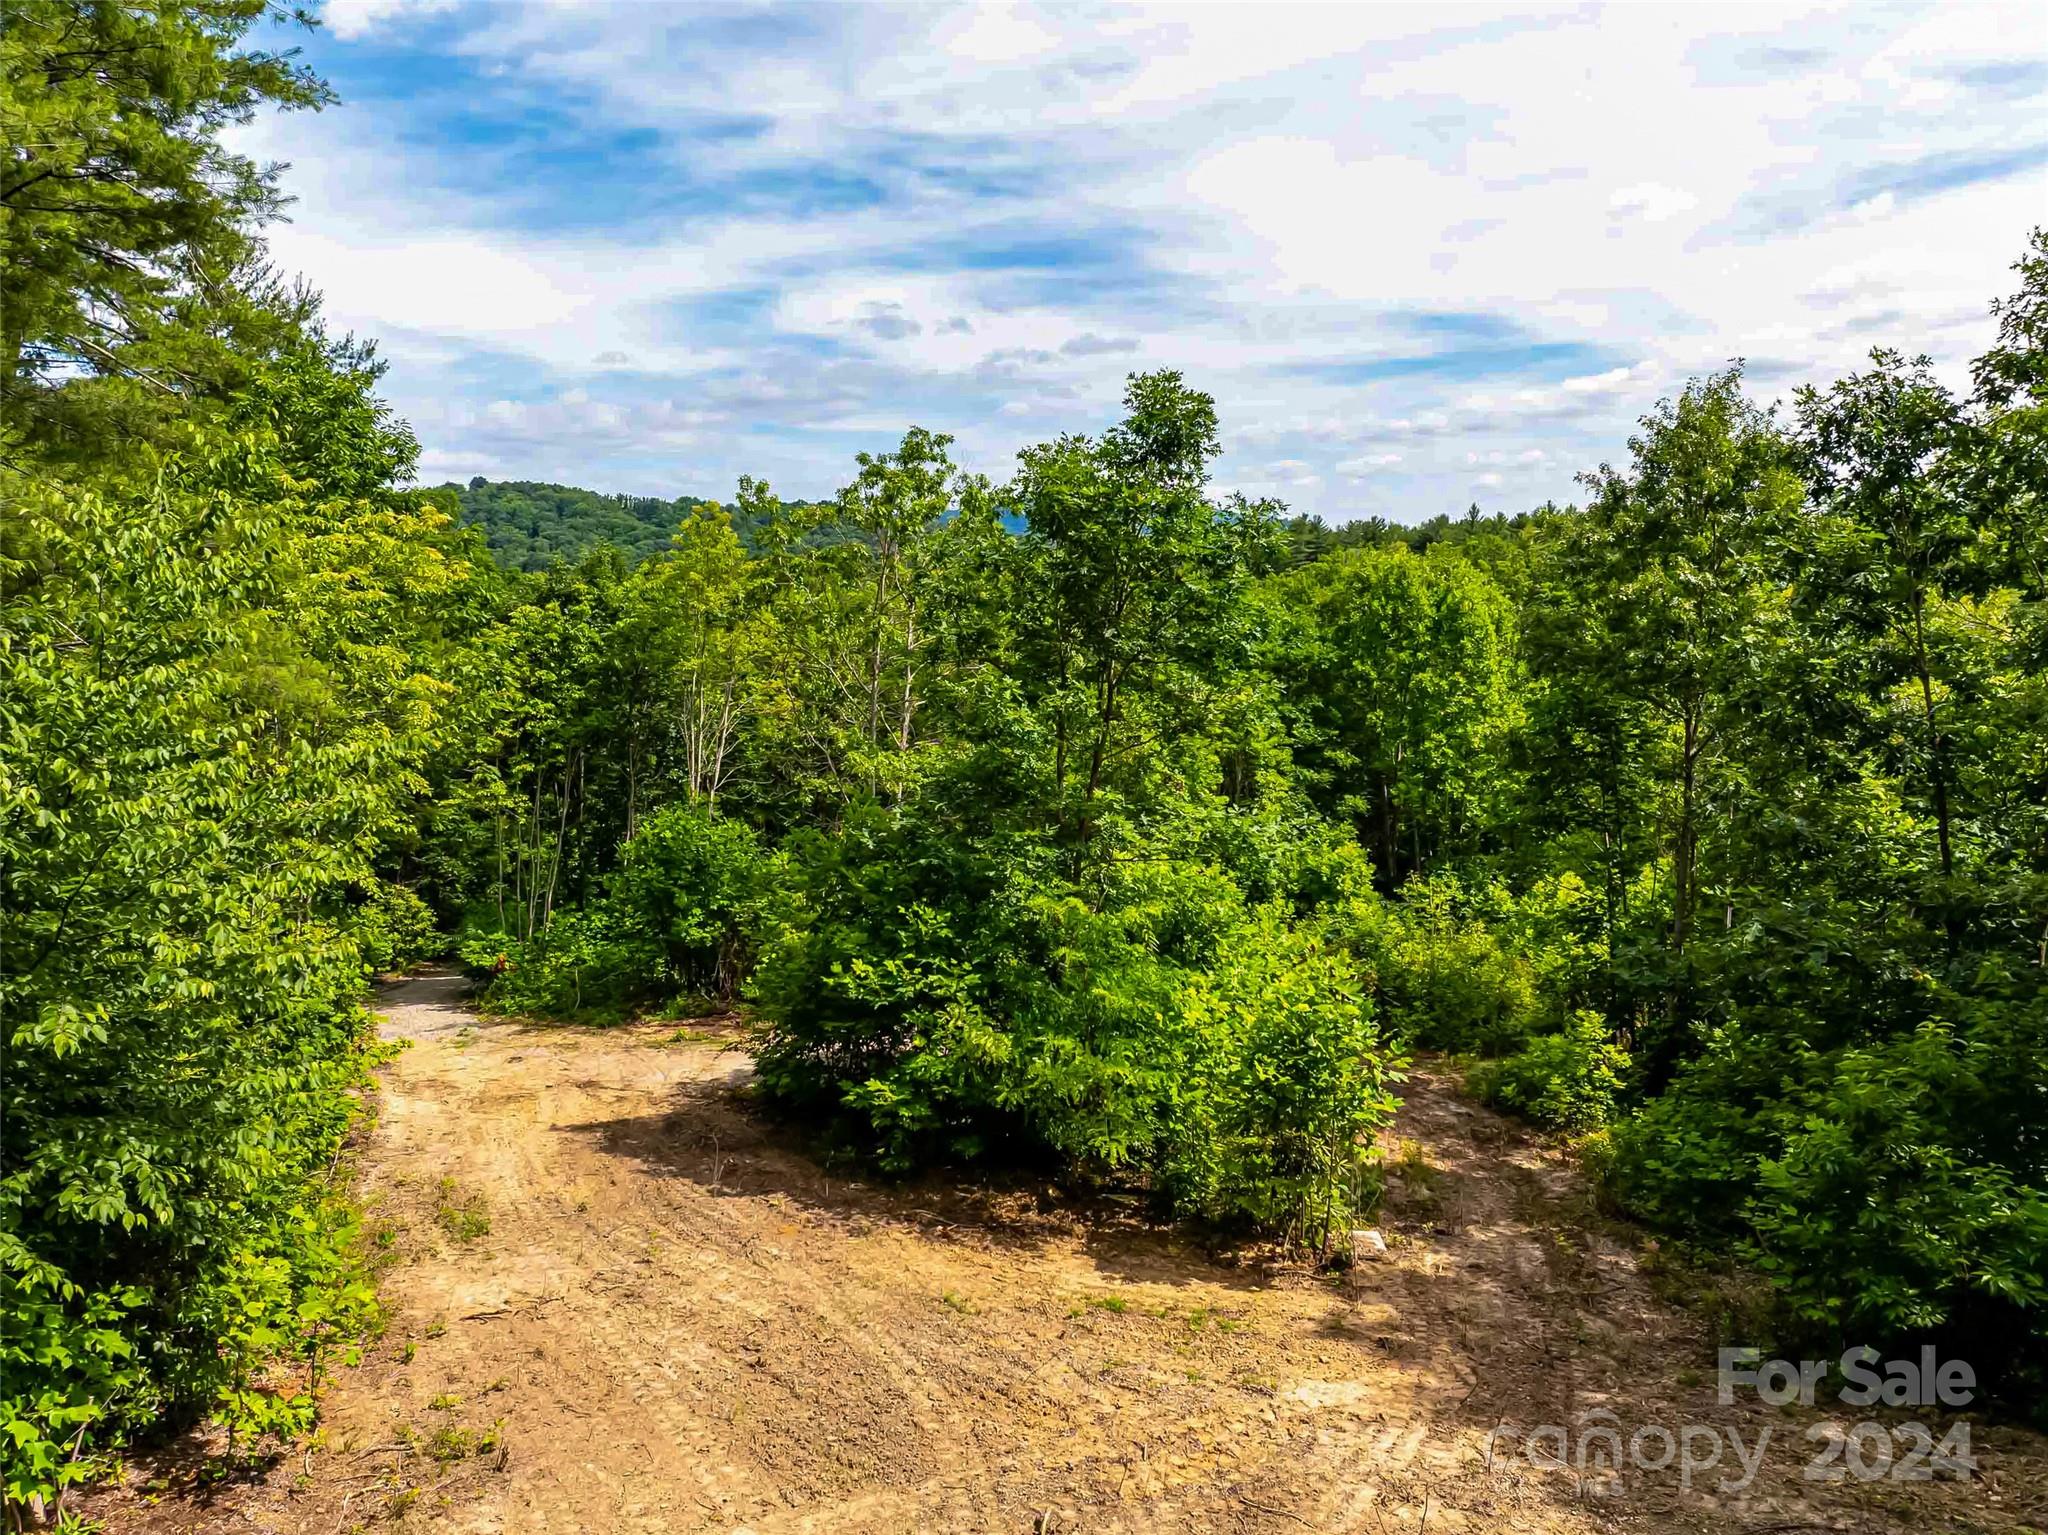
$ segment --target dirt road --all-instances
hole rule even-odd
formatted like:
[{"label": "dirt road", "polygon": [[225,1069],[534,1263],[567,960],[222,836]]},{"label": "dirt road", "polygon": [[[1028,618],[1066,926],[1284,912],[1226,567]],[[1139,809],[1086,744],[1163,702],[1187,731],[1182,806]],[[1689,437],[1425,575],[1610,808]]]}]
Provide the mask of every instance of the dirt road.
[{"label": "dirt road", "polygon": [[[738,1094],[747,1066],[722,1028],[538,1029],[474,1018],[454,977],[425,977],[385,993],[385,1032],[412,1043],[383,1074],[382,1118],[363,1159],[364,1192],[388,1239],[390,1330],[360,1367],[338,1374],[315,1448],[205,1502],[176,1485],[146,1493],[147,1466],[97,1512],[110,1529],[305,1532],[407,1527],[464,1532],[1273,1532],[2017,1530],[2048,1522],[2048,1462],[2035,1438],[1978,1424],[1976,1482],[1802,1481],[1818,1414],[1716,1404],[1711,1354],[1694,1320],[1654,1299],[1632,1244],[1591,1218],[1575,1174],[1544,1144],[1418,1075],[1389,1144],[1399,1175],[1387,1219],[1388,1253],[1344,1278],[1216,1258],[1117,1204],[1079,1208],[1049,1189],[939,1184],[889,1190],[830,1174],[752,1116]],[[1734,1456],[1682,1489],[1676,1467],[1609,1480],[1536,1464],[1489,1438],[1605,1411],[1623,1426],[1688,1423],[1774,1440],[1753,1486],[1727,1491]]]}]

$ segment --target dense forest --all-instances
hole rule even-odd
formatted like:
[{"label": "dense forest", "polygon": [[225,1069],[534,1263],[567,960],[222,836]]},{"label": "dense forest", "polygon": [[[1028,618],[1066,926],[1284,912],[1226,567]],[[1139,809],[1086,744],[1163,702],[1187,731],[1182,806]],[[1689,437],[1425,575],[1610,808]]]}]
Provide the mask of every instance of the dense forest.
[{"label": "dense forest", "polygon": [[558,561],[573,560],[599,545],[612,546],[634,564],[665,548],[677,524],[705,503],[686,496],[671,502],[659,498],[601,494],[571,487],[523,482],[491,482],[476,476],[465,486],[438,486],[437,502],[459,525],[478,527],[495,562],[506,568],[539,571]]},{"label": "dense forest", "polygon": [[669,501],[653,497],[606,495],[571,487],[525,482],[491,482],[479,476],[464,486],[449,484],[435,488],[431,499],[459,525],[481,530],[493,561],[508,569],[541,571],[558,562],[572,562],[601,545],[616,549],[633,564],[667,548],[674,530],[689,514],[712,504],[686,495]]},{"label": "dense forest", "polygon": [[1616,1205],[1699,1258],[1762,1276],[1772,1337],[1834,1343],[1940,1338],[2021,1402],[2039,1390],[2048,1310],[2048,238],[2035,234],[1963,391],[1900,350],[1766,409],[1733,367],[1656,402],[1570,507],[1333,527],[1212,486],[1224,432],[1216,401],[1173,371],[1133,374],[1119,416],[1022,449],[1002,483],[961,472],[931,431],[857,458],[836,501],[794,505],[745,480],[731,503],[630,501],[532,485],[413,489],[416,442],[379,402],[373,353],[322,328],[317,299],[267,267],[259,232],[280,187],[218,136],[259,106],[316,107],[326,88],[292,58],[247,47],[255,0],[125,7],[10,0],[3,53],[5,376],[0,381],[0,860],[4,860],[4,1165],[0,1173],[0,1452],[10,1509],[44,1508],[141,1428],[213,1413],[241,1440],[298,1431],[374,1306],[341,1155],[377,1052],[361,1003],[370,974],[451,950],[476,968],[496,1009],[601,1023],[637,1011],[745,1010],[762,1105],[888,1173],[977,1163],[1143,1193],[1157,1214],[1335,1257],[1375,1197],[1371,1144],[1413,1051],[1458,1057],[1472,1092],[1571,1138]]},{"label": "dense forest", "polygon": [[[573,487],[522,482],[491,482],[478,475],[466,487],[451,483],[434,488],[430,499],[459,525],[482,531],[493,560],[500,567],[538,572],[559,564],[571,565],[602,548],[614,549],[632,566],[669,551],[676,528],[693,512],[711,510],[716,503],[695,497],[660,498],[602,494]],[[1296,563],[1354,545],[1402,543],[1419,552],[1431,543],[1462,536],[1480,521],[1476,506],[1459,520],[1440,513],[1418,524],[1393,524],[1367,517],[1331,528],[1313,516],[1291,516],[1281,525],[1287,560]],[[786,519],[807,515],[808,507],[770,502],[766,506],[726,507],[740,541],[750,554],[759,553],[768,516]],[[812,538],[832,537],[836,519],[814,515]]]}]

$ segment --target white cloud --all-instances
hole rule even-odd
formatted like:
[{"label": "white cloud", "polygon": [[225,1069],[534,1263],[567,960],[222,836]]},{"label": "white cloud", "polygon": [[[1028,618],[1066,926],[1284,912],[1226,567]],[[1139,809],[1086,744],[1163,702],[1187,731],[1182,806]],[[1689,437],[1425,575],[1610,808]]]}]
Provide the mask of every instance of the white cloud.
[{"label": "white cloud", "polygon": [[[915,421],[958,433],[962,455],[1000,474],[1020,432],[1101,427],[1129,369],[1173,365],[1218,396],[1226,427],[1225,475],[1298,495],[1312,510],[1418,516],[1462,504],[1477,470],[1508,498],[1570,494],[1572,471],[1618,453],[1635,415],[1691,375],[1746,355],[1775,379],[1828,376],[1879,340],[1930,351],[1953,380],[1990,332],[1983,317],[2040,206],[2041,179],[1967,171],[2038,140],[2043,102],[2010,67],[2048,58],[2024,7],[1985,5],[1865,13],[1520,6],[1495,10],[1267,5],[720,10],[672,5],[487,4],[432,32],[406,23],[458,0],[331,0],[315,67],[368,69],[431,36],[453,56],[411,59],[403,84],[344,78],[342,110],[273,120],[241,135],[250,152],[294,161],[295,222],[276,231],[276,256],[323,288],[336,324],[384,338],[393,401],[414,419],[433,460],[618,485],[633,473],[671,494],[755,466],[814,494],[843,479],[850,449]],[[1989,64],[2022,84],[1973,94],[1972,72]],[[990,258],[1010,246],[1044,249],[1043,263]]]},{"label": "white cloud", "polygon": [[1010,63],[1043,55],[1060,43],[1060,36],[1017,5],[1002,4],[965,9],[955,21],[940,28],[939,41],[949,54],[978,63]]},{"label": "white cloud", "polygon": [[1337,463],[1335,467],[1337,473],[1352,478],[1365,478],[1375,473],[1384,471],[1402,463],[1403,455],[1396,452],[1379,452],[1360,455]]},{"label": "white cloud", "polygon": [[1609,213],[1621,219],[1638,218],[1651,223],[1662,223],[1694,209],[1698,204],[1698,199],[1687,191],[1653,182],[1644,182],[1615,190],[1608,202]]},{"label": "white cloud", "polygon": [[339,38],[352,41],[359,39],[389,22],[453,9],[458,0],[328,0],[321,13],[324,24]]},{"label": "white cloud", "polygon": [[568,261],[552,261],[533,251],[521,251],[474,237],[443,235],[384,243],[361,239],[344,241],[300,223],[275,232],[271,241],[275,257],[295,270],[318,274],[332,309],[405,329],[501,338],[550,329],[588,313],[596,297],[595,285]]}]

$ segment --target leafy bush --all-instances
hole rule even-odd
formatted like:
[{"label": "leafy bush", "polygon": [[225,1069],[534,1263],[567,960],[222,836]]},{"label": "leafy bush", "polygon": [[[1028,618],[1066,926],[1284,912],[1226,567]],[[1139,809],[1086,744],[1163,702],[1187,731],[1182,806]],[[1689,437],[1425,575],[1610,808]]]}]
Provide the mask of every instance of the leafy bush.
[{"label": "leafy bush", "polygon": [[[0,1116],[1,1469],[10,1503],[53,1498],[73,1472],[116,1446],[127,1427],[215,1413],[239,1439],[300,1424],[310,1406],[263,1374],[269,1356],[306,1350],[359,1320],[326,1176],[355,1115],[368,1057],[361,954],[347,893],[370,882],[370,854],[395,819],[439,688],[400,651],[364,646],[341,660],[342,605],[360,602],[400,625],[413,589],[446,576],[420,522],[400,503],[307,505],[278,497],[293,481],[269,437],[218,445],[214,459],[165,466],[145,490],[92,492],[41,479],[15,485],[0,536],[0,802],[6,1070]],[[275,404],[287,424],[306,414],[286,379]],[[329,451],[382,451],[335,431]]]},{"label": "leafy bush", "polygon": [[843,1132],[898,1171],[938,1158],[974,1158],[1002,1146],[1052,1157],[1072,1178],[1144,1177],[1171,1211],[1282,1232],[1319,1244],[1348,1217],[1363,1176],[1364,1134],[1391,1111],[1389,1063],[1348,959],[1291,927],[1279,906],[1250,909],[1231,878],[1208,866],[1163,861],[1134,865],[1112,879],[1102,908],[1008,868],[1008,880],[913,829],[874,819],[812,844],[800,864],[800,903],[766,952],[753,992],[766,1022],[758,1043],[761,1087],[775,1101],[838,1113]]},{"label": "leafy bush", "polygon": [[697,806],[674,805],[650,815],[620,851],[620,866],[598,899],[585,908],[561,907],[528,939],[472,928],[458,943],[458,953],[473,973],[489,980],[483,1005],[506,1013],[562,1017],[615,1013],[636,1003],[683,997],[730,1001],[748,962],[750,934],[775,887],[775,867],[751,828]]},{"label": "leafy bush", "polygon": [[989,1024],[984,1008],[996,986],[996,971],[1025,950],[1016,897],[1003,894],[970,849],[927,835],[917,826],[863,811],[836,835],[793,838],[787,899],[774,916],[750,990],[763,1022],[756,1048],[758,1080],[769,1099],[831,1120],[897,1170],[934,1157],[978,1155],[1005,1129],[995,1096],[995,1074],[1007,1066],[1012,1040]]},{"label": "leafy bush", "polygon": [[1000,1099],[1020,1113],[1033,1132],[1084,1176],[1152,1168],[1172,1130],[1174,1099],[1204,1042],[1186,1021],[1187,980],[1211,963],[1220,930],[1243,920],[1243,901],[1227,878],[1206,869],[1154,868],[1118,892],[1123,899],[1099,912],[1074,895],[1046,895],[1029,902],[1027,938],[1047,962],[1014,977],[1007,997],[995,998],[991,1011],[1007,1020],[1011,1051]]},{"label": "leafy bush", "polygon": [[356,910],[352,934],[367,966],[377,973],[401,971],[416,963],[436,956],[445,950],[433,912],[412,890],[388,881],[376,881],[370,888],[368,897]]},{"label": "leafy bush", "polygon": [[1172,1101],[1159,1170],[1174,1207],[1213,1219],[1245,1220],[1324,1249],[1368,1199],[1367,1152],[1371,1131],[1391,1117],[1396,1101],[1387,1090],[1397,1064],[1385,1052],[1350,963],[1287,927],[1276,909],[1267,908],[1229,935],[1214,967],[1186,977],[1177,1000],[1187,1062]]},{"label": "leafy bush", "polygon": [[1808,1333],[1825,1338],[1885,1339],[1938,1329],[1992,1357],[2008,1357],[2010,1336],[2048,1302],[2048,1187],[1986,1157],[1985,1132],[1997,1124],[2005,1060],[1936,1021],[1893,1039],[1832,1053],[1730,1034],[1633,1118],[1615,1125],[1612,1184],[1624,1207],[1666,1228],[1720,1236],[1769,1279],[1793,1320]]},{"label": "leafy bush", "polygon": [[1467,1075],[1467,1086],[1482,1101],[1519,1114],[1552,1129],[1583,1131],[1599,1128],[1611,1120],[1629,1063],[1627,1052],[1612,1042],[1605,1021],[1593,1012],[1576,1012],[1562,1033],[1536,1037],[1512,1057],[1477,1063]]},{"label": "leafy bush", "polygon": [[657,949],[643,934],[624,928],[612,908],[602,905],[586,910],[558,909],[546,926],[524,941],[498,935],[476,935],[465,941],[461,951],[466,963],[493,975],[480,1001],[488,1011],[520,1016],[555,1017],[616,1013],[632,998],[647,993],[658,964]]},{"label": "leafy bush", "polygon": [[1513,1050],[1537,1028],[1542,1015],[1537,969],[1507,935],[1481,918],[1460,913],[1461,888],[1453,878],[1444,876],[1411,882],[1399,901],[1353,900],[1335,931],[1368,968],[1390,1026],[1407,1042],[1432,1048],[1500,1054]]},{"label": "leafy bush", "polygon": [[[119,1423],[117,1404],[149,1393],[148,1365],[138,1355],[129,1314],[147,1304],[148,1294],[140,1288],[87,1290],[29,1253],[9,1234],[0,1239],[0,1383],[0,1468],[10,1509],[54,1501],[102,1470],[108,1427]],[[81,1456],[75,1452],[89,1443],[94,1448]]]},{"label": "leafy bush", "polygon": [[1366,882],[1362,851],[1353,849],[1348,860],[1326,858],[1311,887],[1325,892],[1319,924],[1332,941],[1352,951],[1366,968],[1389,1027],[1415,1046],[1496,1056],[1510,1054],[1547,1029],[1564,1028],[1595,992],[1605,956],[1596,903],[1581,879],[1568,872],[1536,879],[1518,896],[1500,882],[1467,881],[1448,871],[1410,880],[1394,900],[1377,897]]},{"label": "leafy bush", "polygon": [[772,869],[757,834],[743,822],[717,816],[700,806],[678,804],[649,815],[622,849],[619,871],[612,877],[608,907],[619,928],[652,945],[658,954],[656,982],[665,989],[728,999],[734,995],[746,967],[748,936],[771,889]]}]

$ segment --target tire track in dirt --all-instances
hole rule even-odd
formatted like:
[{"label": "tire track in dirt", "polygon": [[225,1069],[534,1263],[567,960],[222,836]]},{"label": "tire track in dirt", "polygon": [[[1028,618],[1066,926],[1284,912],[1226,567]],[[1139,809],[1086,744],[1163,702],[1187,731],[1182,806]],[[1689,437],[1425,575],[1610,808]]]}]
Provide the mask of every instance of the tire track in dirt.
[{"label": "tire track in dirt", "polygon": [[[1083,1209],[1042,1187],[934,1182],[883,1190],[830,1173],[748,1111],[729,1029],[534,1029],[472,1017],[454,977],[426,976],[384,993],[385,1031],[411,1043],[383,1073],[381,1120],[362,1157],[362,1190],[388,1237],[390,1332],[330,1389],[320,1441],[258,1479],[200,1496],[179,1472],[195,1447],[145,1463],[92,1511],[112,1530],[339,1535],[354,1530],[882,1535],[886,1532],[1508,1532],[1850,1530],[1869,1532],[2019,1530],[2048,1478],[2037,1438],[1986,1429],[1985,1483],[1819,1487],[1799,1480],[1794,1455],[1737,1496],[1640,1477],[1618,1498],[1592,1498],[1573,1472],[1486,1460],[1487,1435],[1607,1409],[1624,1420],[1802,1428],[1803,1421],[1714,1402],[1709,1351],[1693,1320],[1655,1300],[1628,1239],[1591,1219],[1574,1173],[1545,1144],[1459,1098],[1446,1078],[1419,1073],[1389,1139],[1388,1255],[1340,1279],[1254,1253],[1208,1254],[1111,1199]],[[451,1209],[487,1212],[489,1231],[466,1231]]]}]

